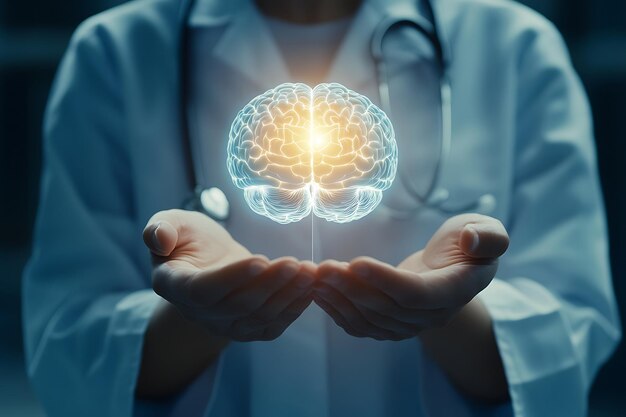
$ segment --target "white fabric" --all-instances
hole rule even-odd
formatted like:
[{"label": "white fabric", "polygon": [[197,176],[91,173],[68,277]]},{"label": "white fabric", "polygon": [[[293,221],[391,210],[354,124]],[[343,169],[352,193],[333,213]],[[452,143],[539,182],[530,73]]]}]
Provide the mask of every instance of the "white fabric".
[{"label": "white fabric", "polygon": [[311,84],[319,77],[324,77],[333,59],[335,53],[352,21],[351,17],[334,20],[329,22],[308,24],[298,24],[271,17],[263,17],[266,24],[273,36],[274,41],[278,44],[281,56],[293,78],[299,81]]},{"label": "white fabric", "polygon": [[[140,359],[143,332],[158,297],[150,289],[150,259],[141,239],[141,230],[154,211],[180,206],[188,194],[178,120],[176,42],[179,2],[174,0],[138,0],[91,18],[77,30],[60,67],[48,105],[45,126],[45,168],[33,256],[26,271],[24,286],[25,339],[29,375],[48,415],[55,416],[287,416],[543,416],[584,416],[586,395],[597,370],[621,338],[608,267],[606,228],[597,175],[589,108],[580,82],[573,70],[560,35],[548,22],[527,9],[505,0],[439,0],[434,3],[444,37],[450,47],[453,100],[453,145],[442,181],[451,194],[451,207],[490,192],[498,199],[494,215],[507,225],[512,242],[494,281],[480,296],[490,310],[513,401],[495,408],[477,404],[457,392],[440,369],[422,353],[418,341],[380,342],[349,337],[313,306],[276,342],[230,344],[217,363],[182,394],[162,403],[137,402],[132,395]],[[190,123],[203,184],[221,187],[232,204],[229,231],[250,250],[276,256],[309,257],[311,233],[308,221],[282,227],[250,212],[225,172],[227,129],[237,110],[255,95],[292,78],[264,21],[247,1],[199,1],[193,15]],[[433,106],[437,101],[428,62],[430,55],[414,30],[402,29],[391,36],[386,54],[391,81],[392,117],[398,138],[400,166],[418,189],[428,185],[437,151]],[[423,245],[446,217],[429,210],[404,220],[394,218],[382,206],[363,220],[345,225],[317,222],[317,260],[330,257],[342,260],[366,254],[394,264]],[[387,12],[411,18],[416,12],[408,1],[368,0],[357,13],[326,76],[379,102],[368,42],[373,29]],[[409,207],[412,203],[398,181],[385,195],[387,206]]]}]

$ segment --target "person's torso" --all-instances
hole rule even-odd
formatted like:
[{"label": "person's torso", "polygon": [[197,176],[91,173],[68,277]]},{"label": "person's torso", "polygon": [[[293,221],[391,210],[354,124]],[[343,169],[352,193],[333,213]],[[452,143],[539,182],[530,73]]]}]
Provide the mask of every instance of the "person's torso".
[{"label": "person's torso", "polygon": [[[194,147],[194,159],[202,185],[222,188],[231,205],[231,214],[225,228],[250,251],[276,257],[289,255],[310,260],[313,241],[316,262],[330,258],[345,261],[364,254],[394,264],[423,247],[431,235],[450,215],[433,209],[419,209],[398,177],[391,188],[385,192],[381,206],[361,220],[341,225],[311,218],[284,226],[252,212],[244,202],[242,191],[233,185],[226,166],[226,148],[230,125],[236,113],[255,96],[280,83],[295,81],[284,64],[276,65],[280,50],[271,40],[271,33],[249,9],[230,19],[215,19],[213,24],[192,28],[189,121]],[[315,406],[306,403],[301,415],[320,417],[319,408],[329,410],[332,415],[421,415],[424,399],[420,397],[421,354],[418,341],[382,342],[350,337],[334,324],[314,305],[280,338],[272,342],[231,345],[222,358],[220,383],[213,397],[215,415],[263,415],[264,407],[298,408],[299,399],[319,395]],[[452,58],[449,72],[452,89],[452,145],[439,184],[451,192],[446,207],[464,206],[487,193],[496,196],[495,210],[489,213],[507,223],[514,166],[516,98],[515,44],[503,45],[487,30],[486,24],[494,18],[488,7],[471,8],[472,2],[454,2],[435,1],[435,10]],[[169,17],[156,26],[158,19],[146,12],[143,21],[135,27],[144,43],[132,38],[116,52],[128,59],[123,73],[129,130],[129,152],[132,163],[137,221],[141,225],[157,210],[179,207],[190,192],[185,173],[187,168],[180,133],[177,63],[176,20]],[[439,154],[438,121],[431,113],[438,83],[426,67],[429,53],[410,49],[418,33],[407,27],[390,37],[387,51],[392,115],[400,157],[398,170],[416,190],[422,192],[431,184]],[[340,83],[380,104],[376,72],[368,49],[372,28],[382,16],[371,6],[365,3],[344,38],[323,81]],[[151,2],[159,5],[161,14],[177,9],[168,0]],[[398,216],[389,206],[412,214]],[[459,399],[450,387],[446,395]],[[144,262],[148,279],[149,259]],[[236,406],[228,398],[237,396]]]}]

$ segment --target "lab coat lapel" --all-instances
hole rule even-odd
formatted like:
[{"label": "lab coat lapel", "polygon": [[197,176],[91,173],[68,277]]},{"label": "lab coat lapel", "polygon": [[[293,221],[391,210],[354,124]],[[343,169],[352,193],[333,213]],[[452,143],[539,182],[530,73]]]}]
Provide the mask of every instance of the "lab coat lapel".
[{"label": "lab coat lapel", "polygon": [[221,61],[263,89],[269,89],[288,80],[289,76],[284,60],[271,34],[254,5],[249,2],[240,2],[242,7],[231,16],[230,21],[212,51],[214,58]]},{"label": "lab coat lapel", "polygon": [[369,2],[365,2],[358,11],[343,41],[339,47],[328,74],[327,79],[328,82],[339,82],[356,91],[362,91],[365,85],[373,82],[375,74],[372,70],[373,64],[373,60],[370,51],[370,42],[371,34],[380,19],[379,13]]},{"label": "lab coat lapel", "polygon": [[418,15],[422,13],[419,2],[407,0],[366,0],[355,16],[351,26],[338,50],[327,77],[327,82],[339,82],[354,90],[362,93],[371,90],[371,86],[377,85],[375,66],[371,51],[371,43],[372,35],[375,29],[385,16],[393,16],[410,20],[415,20]]}]

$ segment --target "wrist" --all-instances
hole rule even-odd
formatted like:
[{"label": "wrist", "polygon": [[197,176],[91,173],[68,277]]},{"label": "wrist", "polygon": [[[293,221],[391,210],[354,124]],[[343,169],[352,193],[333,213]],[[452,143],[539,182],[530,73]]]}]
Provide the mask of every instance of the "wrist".
[{"label": "wrist", "polygon": [[501,402],[508,398],[508,385],[493,329],[490,313],[481,301],[476,297],[462,308],[446,326],[426,330],[419,334],[419,339],[426,353],[447,373],[451,380],[461,391],[478,400],[493,403]]},{"label": "wrist", "polygon": [[447,323],[442,326],[426,329],[419,333],[418,337],[422,343],[427,349],[448,343],[453,340],[460,340],[465,339],[468,335],[475,334],[477,331],[482,333],[487,332],[491,332],[491,317],[487,309],[477,296],[458,311]]},{"label": "wrist", "polygon": [[200,322],[187,318],[175,305],[164,299],[162,299],[153,316],[150,326],[166,328],[168,333],[175,337],[180,343],[185,342],[192,343],[207,354],[213,356],[219,353],[230,341],[227,337],[217,335],[212,332]]},{"label": "wrist", "polygon": [[162,298],[152,316],[145,332],[140,371],[138,376],[136,388],[136,396],[143,398],[161,398],[178,392],[191,382],[216,360],[220,352],[228,343],[228,339],[214,335],[207,329],[198,323],[185,318],[175,306]]}]

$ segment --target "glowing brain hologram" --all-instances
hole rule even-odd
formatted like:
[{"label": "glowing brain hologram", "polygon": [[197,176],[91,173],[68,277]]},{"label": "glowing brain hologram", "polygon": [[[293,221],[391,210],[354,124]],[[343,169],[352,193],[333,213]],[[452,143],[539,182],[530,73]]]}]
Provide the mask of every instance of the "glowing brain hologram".
[{"label": "glowing brain hologram", "polygon": [[279,223],[297,222],[312,212],[317,216],[332,222],[344,223],[362,218],[374,210],[382,200],[382,192],[390,187],[396,175],[398,152],[392,125],[387,115],[367,98],[336,83],[320,84],[313,88],[301,83],[286,83],[269,90],[250,101],[237,115],[232,124],[229,136],[227,165],[234,184],[244,190],[244,198],[252,210]]}]

